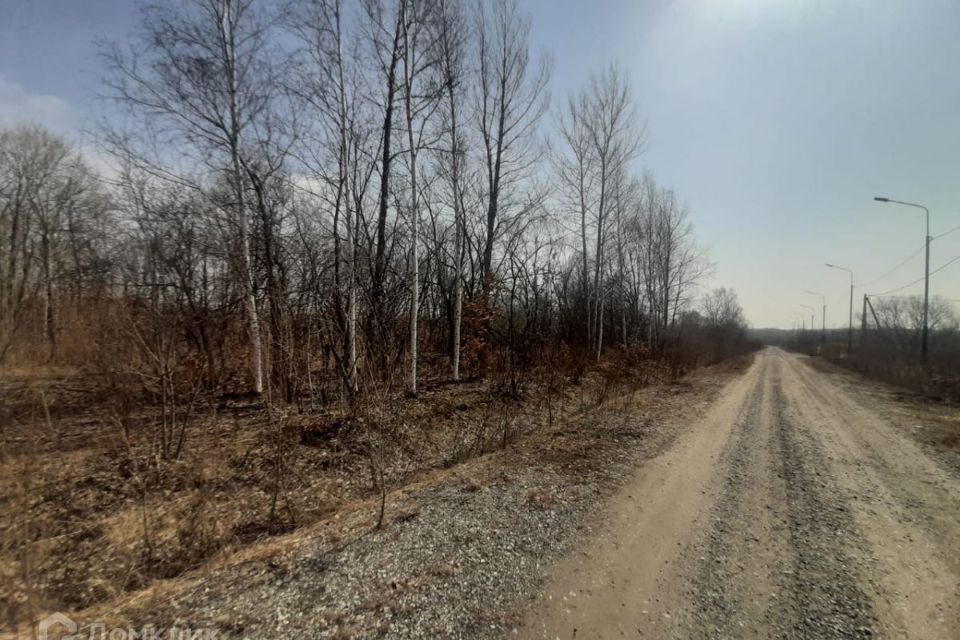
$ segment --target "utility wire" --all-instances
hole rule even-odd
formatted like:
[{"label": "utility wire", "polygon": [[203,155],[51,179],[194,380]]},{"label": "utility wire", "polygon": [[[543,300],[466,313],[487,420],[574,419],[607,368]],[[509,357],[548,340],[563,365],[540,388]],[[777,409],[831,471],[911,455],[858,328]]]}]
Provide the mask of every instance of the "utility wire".
[{"label": "utility wire", "polygon": [[892,268],[880,276],[868,283],[861,285],[861,287],[867,287],[882,280],[896,271],[921,253],[925,248],[925,244],[912,254]]},{"label": "utility wire", "polygon": [[[902,286],[877,294],[869,294],[871,295],[875,295],[879,297],[902,290],[924,280],[924,276]],[[929,275],[934,275],[960,259],[960,255],[958,255],[933,271],[931,271]]]},{"label": "utility wire", "polygon": [[958,255],[929,274],[931,275],[935,274],[950,265],[960,260],[960,255]]},{"label": "utility wire", "polygon": [[[895,272],[921,253],[925,249],[925,245],[921,245],[916,251],[892,268],[873,280],[860,286],[866,288],[884,279],[888,276]],[[936,236],[931,236],[931,241],[939,239],[960,230],[960,226],[958,226]],[[911,285],[907,284],[904,288]],[[916,281],[909,284],[914,284]]]},{"label": "utility wire", "polygon": [[935,240],[960,230],[960,226],[957,226],[941,234],[932,237],[931,240]]},{"label": "utility wire", "polygon": [[924,277],[921,277],[904,285],[878,294],[869,294],[872,296],[882,297],[882,296],[902,290],[911,286],[924,280]]}]

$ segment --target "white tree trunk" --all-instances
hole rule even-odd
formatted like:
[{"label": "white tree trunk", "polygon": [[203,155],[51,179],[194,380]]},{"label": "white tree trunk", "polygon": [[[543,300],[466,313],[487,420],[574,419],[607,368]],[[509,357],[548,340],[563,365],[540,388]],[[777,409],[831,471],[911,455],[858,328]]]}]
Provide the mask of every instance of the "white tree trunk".
[{"label": "white tree trunk", "polygon": [[[413,81],[416,43],[411,41],[405,16],[403,20],[404,38],[404,86],[405,94],[404,98],[407,134],[409,146],[411,182],[411,287],[410,332],[411,367],[410,372],[410,393],[415,396],[417,392],[419,290],[419,257],[418,246],[419,224],[417,166],[417,144],[413,129],[414,123],[413,102]],[[401,11],[406,11],[408,5],[404,3],[401,7]]]},{"label": "white tree trunk", "polygon": [[[417,392],[418,331],[419,291],[418,235],[418,215],[414,188],[411,216],[412,214],[411,281],[412,289],[410,327],[411,370],[410,391],[414,396]],[[412,182],[416,184],[415,177]]]},{"label": "white tree trunk", "polygon": [[351,207],[350,162],[350,154],[348,144],[348,121],[343,60],[340,4],[338,0],[335,5],[335,11],[338,65],[340,136],[340,169],[342,173],[341,180],[345,213],[347,256],[346,262],[348,270],[348,313],[347,330],[348,356],[347,369],[348,384],[353,392],[358,391],[357,368],[357,347],[356,342],[357,320],[356,243]]},{"label": "white tree trunk", "polygon": [[[455,382],[460,380],[460,353],[462,310],[463,286],[462,280],[463,244],[461,223],[459,214],[455,213],[456,222],[455,259],[455,283],[454,306],[453,351],[452,375]],[[454,194],[454,198],[458,199],[458,194]]]},{"label": "white tree trunk", "polygon": [[263,373],[262,348],[259,317],[254,294],[253,277],[250,254],[248,224],[243,179],[239,156],[241,126],[237,109],[237,97],[238,89],[236,63],[235,35],[230,2],[226,2],[224,6],[223,21],[222,25],[228,74],[228,83],[230,115],[230,147],[238,220],[241,268],[244,290],[245,305],[251,350],[251,372],[254,392],[259,395],[263,393]]},{"label": "white tree trunk", "polygon": [[352,390],[358,391],[357,360],[357,346],[356,342],[357,326],[357,305],[356,284],[353,275],[353,269],[351,266],[351,276],[348,305],[348,317],[349,369],[349,379]]},{"label": "white tree trunk", "polygon": [[253,386],[253,391],[258,395],[263,393],[262,347],[259,317],[253,287],[251,263],[249,249],[249,235],[247,227],[245,210],[241,208],[240,213],[241,222],[240,241],[241,246],[242,276],[244,283],[245,304],[251,351],[251,370]]},{"label": "white tree trunk", "polygon": [[460,381],[460,353],[462,314],[463,279],[464,227],[461,200],[459,176],[460,166],[460,152],[457,127],[457,106],[452,81],[448,85],[448,95],[451,125],[451,181],[452,185],[455,229],[455,258],[453,349],[452,376],[454,381]]},{"label": "white tree trunk", "polygon": [[357,325],[357,310],[356,253],[355,238],[350,201],[350,193],[349,182],[345,186],[345,198],[346,226],[347,230],[346,239],[348,254],[345,261],[348,271],[347,278],[348,282],[347,321],[347,370],[348,384],[353,392],[358,391],[357,366],[357,347],[356,343]]},{"label": "white tree trunk", "polygon": [[602,353],[603,339],[603,326],[604,298],[601,296],[597,310],[597,323],[598,329],[597,333],[596,358],[599,362]]}]

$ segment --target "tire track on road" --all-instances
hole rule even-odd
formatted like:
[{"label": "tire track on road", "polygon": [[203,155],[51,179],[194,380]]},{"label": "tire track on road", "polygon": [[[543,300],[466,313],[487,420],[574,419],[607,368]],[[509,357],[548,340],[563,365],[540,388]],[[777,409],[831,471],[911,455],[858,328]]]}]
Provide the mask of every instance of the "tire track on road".
[{"label": "tire track on road", "polygon": [[957,550],[960,539],[960,518],[957,505],[960,487],[916,446],[879,415],[858,403],[846,390],[838,389],[825,375],[816,373],[795,356],[785,360],[785,369],[792,391],[790,405],[809,427],[810,432],[825,452],[824,467],[848,497],[852,516],[862,534],[862,565],[865,570],[865,584],[874,599],[881,634],[886,637],[951,639],[960,638],[960,584]]},{"label": "tire track on road", "polygon": [[784,616],[794,618],[794,623],[789,638],[868,638],[875,635],[876,619],[871,598],[863,589],[862,569],[856,561],[855,549],[862,537],[851,514],[849,499],[841,490],[830,473],[824,452],[807,427],[790,408],[779,373],[785,363],[777,359],[778,376],[775,385],[776,413],[773,427],[782,463],[787,498],[786,502],[790,544],[796,556],[793,571],[784,574],[784,586],[792,604]]},{"label": "tire track on road", "polygon": [[765,360],[756,383],[741,409],[728,450],[721,457],[719,466],[721,491],[712,511],[711,524],[691,591],[691,601],[697,603],[693,609],[691,635],[715,638],[754,638],[781,637],[790,623],[770,613],[778,609],[777,600],[783,598],[777,577],[792,563],[792,551],[787,543],[786,526],[782,506],[786,501],[781,462],[772,445],[770,426],[774,388],[769,361]]}]

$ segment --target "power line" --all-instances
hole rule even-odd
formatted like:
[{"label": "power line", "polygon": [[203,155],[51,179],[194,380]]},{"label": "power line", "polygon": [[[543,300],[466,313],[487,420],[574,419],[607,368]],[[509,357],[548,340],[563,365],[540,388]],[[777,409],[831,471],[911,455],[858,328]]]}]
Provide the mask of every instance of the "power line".
[{"label": "power line", "polygon": [[941,234],[932,237],[931,240],[935,240],[960,230],[960,226],[957,226]]},{"label": "power line", "polygon": [[882,280],[896,271],[922,252],[925,248],[924,244],[912,254],[892,268],[880,276],[868,283],[861,285],[861,287],[867,287]]},{"label": "power line", "polygon": [[[869,298],[874,299],[880,298],[895,299],[915,299],[920,296],[914,295],[883,295],[869,294]],[[960,303],[960,299],[947,298],[940,296],[934,296],[933,299],[953,303]]]},{"label": "power line", "polygon": [[930,273],[932,275],[942,270],[948,266],[959,260],[960,260],[960,254],[944,264],[940,267]]},{"label": "power line", "polygon": [[[875,295],[879,297],[892,293],[894,293],[918,283],[924,280],[924,276],[902,286],[877,294],[869,294],[871,295]],[[929,275],[933,275],[944,269],[960,259],[960,255],[958,255],[933,271],[931,271]]]},{"label": "power line", "polygon": [[875,295],[879,297],[885,296],[888,294],[896,292],[909,287],[920,282],[924,280],[924,277],[921,277],[909,283],[899,287],[877,294],[870,294],[871,296]]},{"label": "power line", "polygon": [[[912,254],[884,273],[873,280],[860,286],[863,288],[870,286],[884,279],[888,276],[895,272],[921,253],[924,249],[926,245],[922,245]],[[931,236],[931,241],[939,239],[960,230],[960,226],[958,226],[936,236]],[[900,288],[905,288],[919,281],[919,280],[910,283]],[[948,266],[949,262],[940,268]],[[899,288],[894,290],[899,290]]]}]

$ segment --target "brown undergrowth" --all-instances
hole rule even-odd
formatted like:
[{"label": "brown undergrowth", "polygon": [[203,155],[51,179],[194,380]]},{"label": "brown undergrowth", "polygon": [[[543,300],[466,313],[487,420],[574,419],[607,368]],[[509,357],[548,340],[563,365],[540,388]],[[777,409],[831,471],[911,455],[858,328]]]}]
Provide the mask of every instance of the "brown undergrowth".
[{"label": "brown undergrowth", "polygon": [[[673,378],[669,365],[649,359],[629,362],[621,357],[584,370],[541,372],[529,380],[521,397],[504,392],[496,380],[429,384],[416,399],[399,395],[361,412],[346,414],[329,407],[312,411],[270,407],[246,398],[224,398],[197,403],[190,417],[182,419],[183,445],[176,457],[158,447],[156,406],[121,410],[99,395],[96,381],[70,370],[16,371],[0,377],[4,397],[2,451],[0,458],[0,504],[4,515],[0,531],[0,599],[4,604],[4,626],[12,629],[44,612],[80,610],[233,556],[271,536],[302,528],[334,514],[354,502],[379,497],[435,472],[540,433],[544,456],[566,465],[585,455],[581,441],[568,451],[563,425],[575,416],[639,388]],[[551,500],[549,495],[531,495],[531,505]]]}]

